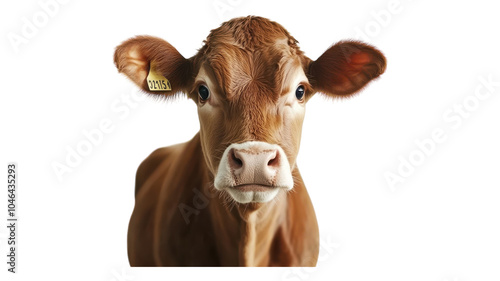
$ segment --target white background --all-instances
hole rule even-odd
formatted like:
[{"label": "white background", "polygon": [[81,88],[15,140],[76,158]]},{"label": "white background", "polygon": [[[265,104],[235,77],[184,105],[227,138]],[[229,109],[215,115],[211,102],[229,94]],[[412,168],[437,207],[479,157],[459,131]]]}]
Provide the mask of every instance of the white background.
[{"label": "white background", "polygon": [[[474,96],[476,88],[481,87],[480,77],[500,82],[499,8],[491,5],[492,1],[474,1],[467,4],[457,1],[396,1],[396,10],[387,8],[392,1],[290,1],[210,0],[206,1],[69,1],[44,19],[44,10],[38,1],[3,1],[0,8],[1,47],[0,158],[5,171],[8,160],[19,163],[19,257],[17,280],[181,280],[185,279],[254,280],[360,280],[488,281],[500,279],[500,147],[500,86],[493,87],[490,97],[478,101]],[[363,30],[367,41],[383,51],[389,61],[386,73],[359,95],[349,100],[331,101],[317,95],[308,104],[298,163],[316,209],[322,238],[321,260],[314,269],[160,268],[129,268],[126,251],[127,224],[133,207],[134,182],[136,167],[153,149],[189,140],[199,129],[194,103],[185,99],[167,103],[147,98],[127,105],[120,99],[134,97],[136,87],[116,70],[112,59],[114,48],[124,40],[141,33],[165,38],[186,57],[194,55],[210,31],[229,18],[259,14],[279,22],[297,39],[306,55],[315,59],[332,44],[342,39],[359,38],[358,30]],[[54,162],[65,164],[68,151],[87,139],[82,132],[96,130],[104,119],[112,120],[113,130],[59,180],[53,168]],[[389,172],[397,175],[401,160],[420,153],[415,141],[430,138],[435,128],[443,130],[446,138],[416,165],[413,172],[391,188],[384,175]],[[460,124],[442,119],[455,106],[465,101],[469,102],[467,116]],[[19,46],[14,46],[9,38],[22,35],[27,21],[39,24]],[[5,261],[7,229],[3,226],[0,230],[0,260]],[[6,215],[6,184],[2,184],[0,214]],[[2,263],[0,279],[13,277]]]}]

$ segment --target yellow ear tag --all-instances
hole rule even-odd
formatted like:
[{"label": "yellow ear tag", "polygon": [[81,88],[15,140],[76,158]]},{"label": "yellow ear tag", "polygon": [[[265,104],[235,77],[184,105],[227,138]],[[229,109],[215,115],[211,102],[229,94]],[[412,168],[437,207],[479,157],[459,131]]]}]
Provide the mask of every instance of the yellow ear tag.
[{"label": "yellow ear tag", "polygon": [[148,72],[147,80],[148,86],[150,91],[171,91],[171,85],[169,81],[163,75],[156,71],[155,66],[153,62],[151,62],[150,69],[149,74]]}]

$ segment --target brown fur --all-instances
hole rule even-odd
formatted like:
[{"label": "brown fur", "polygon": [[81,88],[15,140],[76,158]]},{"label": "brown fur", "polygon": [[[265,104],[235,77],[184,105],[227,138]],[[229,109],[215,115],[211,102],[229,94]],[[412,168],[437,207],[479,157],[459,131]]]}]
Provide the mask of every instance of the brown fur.
[{"label": "brown fur", "polygon": [[[251,16],[232,20],[211,31],[202,48],[191,58],[185,59],[168,43],[155,37],[141,36],[128,40],[118,47],[115,53],[115,63],[119,71],[125,74],[145,91],[150,93],[145,82],[151,63],[171,82],[173,91],[159,94],[168,98],[178,93],[185,93],[198,104],[201,131],[189,142],[155,151],[138,167],[136,183],[136,205],[130,221],[128,239],[129,259],[132,266],[238,265],[253,266],[315,266],[319,249],[319,234],[314,210],[295,162],[300,144],[303,115],[294,114],[285,95],[298,86],[291,85],[294,71],[301,68],[310,80],[301,82],[307,91],[303,101],[296,101],[302,105],[318,90],[329,96],[344,96],[354,94],[385,71],[385,58],[378,50],[366,44],[353,41],[341,42],[331,47],[316,62],[310,59],[298,48],[298,43],[281,25],[263,18]],[[240,143],[253,140],[279,144],[285,152],[294,180],[294,188],[290,193],[280,192],[275,200],[267,203],[240,204],[230,200],[228,193],[214,191],[213,182],[223,151],[232,143]],[[206,101],[199,100],[197,94],[198,87],[204,81],[196,81],[197,73],[203,69],[215,84],[211,90],[211,98]],[[186,209],[191,211],[186,222]]]}]

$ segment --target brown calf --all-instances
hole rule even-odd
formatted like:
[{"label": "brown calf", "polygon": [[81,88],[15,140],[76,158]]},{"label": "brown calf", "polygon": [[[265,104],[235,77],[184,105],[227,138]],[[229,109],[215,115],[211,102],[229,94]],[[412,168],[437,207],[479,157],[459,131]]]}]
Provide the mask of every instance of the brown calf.
[{"label": "brown calf", "polygon": [[[384,56],[374,47],[355,41],[343,41],[332,46],[314,62],[298,48],[298,43],[281,25],[263,18],[251,16],[228,21],[212,31],[196,55],[186,60],[173,46],[161,39],[148,36],[139,36],[128,40],[116,48],[114,60],[117,68],[146,92],[168,98],[176,94],[185,94],[197,104],[201,130],[189,142],[155,150],[138,168],[136,182],[136,205],[130,221],[128,237],[128,250],[130,265],[138,266],[316,266],[319,248],[319,234],[315,212],[295,162],[299,147],[306,102],[317,92],[332,97],[348,96],[359,91],[370,81],[383,73],[386,65]],[[148,74],[156,74],[159,80],[147,81]]]}]

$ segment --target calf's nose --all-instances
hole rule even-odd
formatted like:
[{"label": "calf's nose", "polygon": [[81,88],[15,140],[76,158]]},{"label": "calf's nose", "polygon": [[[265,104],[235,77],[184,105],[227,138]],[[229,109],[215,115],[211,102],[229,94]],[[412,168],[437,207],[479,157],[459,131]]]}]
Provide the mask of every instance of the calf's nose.
[{"label": "calf's nose", "polygon": [[228,155],[228,160],[231,171],[235,180],[238,185],[245,184],[256,184],[273,186],[275,178],[281,164],[280,162],[281,156],[277,149],[259,149],[254,147],[251,149],[240,149],[232,148]]}]

